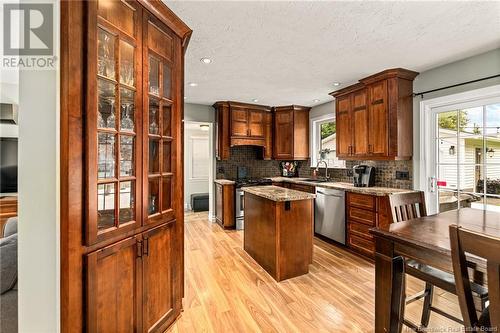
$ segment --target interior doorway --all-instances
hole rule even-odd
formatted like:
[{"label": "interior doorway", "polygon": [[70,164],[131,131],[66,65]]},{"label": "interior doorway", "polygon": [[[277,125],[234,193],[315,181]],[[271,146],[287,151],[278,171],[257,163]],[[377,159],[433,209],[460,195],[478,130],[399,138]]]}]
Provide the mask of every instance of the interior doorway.
[{"label": "interior doorway", "polygon": [[213,123],[205,122],[185,121],[184,126],[184,205],[185,211],[207,211],[210,219],[213,215],[213,185],[214,156]]}]

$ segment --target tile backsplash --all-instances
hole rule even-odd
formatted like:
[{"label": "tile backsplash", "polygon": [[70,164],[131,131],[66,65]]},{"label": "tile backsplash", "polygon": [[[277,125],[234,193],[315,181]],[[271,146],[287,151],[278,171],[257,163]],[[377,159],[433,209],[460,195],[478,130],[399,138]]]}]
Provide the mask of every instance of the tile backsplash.
[{"label": "tile backsplash", "polygon": [[[236,179],[238,166],[247,166],[249,177],[254,178],[260,178],[280,176],[280,172],[279,161],[262,159],[262,148],[253,146],[237,146],[230,149],[230,159],[216,162],[217,178]],[[329,169],[329,174],[334,181],[352,182],[351,170],[354,165],[364,164],[376,167],[375,186],[409,189],[413,188],[413,165],[411,160],[409,161],[347,161],[345,169],[339,168]],[[314,169],[310,167],[310,160],[305,161],[299,161],[298,169],[299,171],[299,177],[310,177]],[[409,173],[409,180],[400,180],[396,179],[396,171],[403,171]],[[320,169],[320,175],[324,175],[324,170]]]}]

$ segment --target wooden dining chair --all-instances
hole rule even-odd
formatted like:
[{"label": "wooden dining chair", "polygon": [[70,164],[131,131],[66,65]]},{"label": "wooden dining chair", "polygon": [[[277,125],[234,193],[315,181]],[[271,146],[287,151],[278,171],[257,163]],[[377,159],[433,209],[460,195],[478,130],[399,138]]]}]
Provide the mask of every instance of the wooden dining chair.
[{"label": "wooden dining chair", "polygon": [[[405,303],[407,305],[423,298],[423,308],[420,322],[420,326],[402,318],[403,323],[415,331],[420,331],[422,327],[427,327],[429,323],[431,311],[462,324],[462,320],[434,306],[433,305],[433,300],[434,286],[456,295],[456,290],[454,276],[451,274],[419,262],[411,259],[405,259],[405,273],[418,279],[425,282],[425,287],[423,291],[415,295],[407,297]],[[408,221],[421,217],[427,216],[424,192],[419,191],[394,194],[389,196],[389,205],[393,223]],[[472,286],[474,292],[479,298],[483,309],[488,298],[488,290],[475,282]]]},{"label": "wooden dining chair", "polygon": [[[467,331],[493,331],[497,332],[500,328],[500,239],[489,236],[464,229],[456,225],[449,225],[449,227],[453,267],[456,284],[457,295],[465,327]],[[468,265],[465,254],[466,253],[486,259],[487,282],[489,294],[489,304],[487,308],[482,311],[480,316],[478,317],[473,297],[471,280],[469,276]]]}]

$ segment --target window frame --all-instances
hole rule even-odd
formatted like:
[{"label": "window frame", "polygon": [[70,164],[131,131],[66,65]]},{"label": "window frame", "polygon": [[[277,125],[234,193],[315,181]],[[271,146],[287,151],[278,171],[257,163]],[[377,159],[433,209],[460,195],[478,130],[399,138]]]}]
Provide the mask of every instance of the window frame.
[{"label": "window frame", "polygon": [[[311,135],[310,139],[310,159],[311,167],[315,168],[319,160],[317,152],[319,151],[320,143],[321,140],[320,135],[320,126],[325,123],[332,122],[336,122],[335,113],[329,113],[319,116],[310,118],[309,126]],[[332,165],[328,160],[328,168],[337,168],[342,169],[346,168],[346,164],[345,160],[341,160],[336,156]]]}]

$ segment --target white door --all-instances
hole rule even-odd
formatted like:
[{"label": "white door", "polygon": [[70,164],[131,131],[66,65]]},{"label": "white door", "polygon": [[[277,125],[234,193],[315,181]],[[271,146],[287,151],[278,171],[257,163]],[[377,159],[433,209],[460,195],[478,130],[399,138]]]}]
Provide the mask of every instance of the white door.
[{"label": "white door", "polygon": [[[452,96],[448,96],[449,100],[445,103],[441,102],[424,108],[421,112],[425,112],[422,143],[425,144],[425,158],[421,164],[425,169],[421,178],[421,188],[425,188],[428,210],[428,214],[432,214],[464,207],[500,211],[500,97],[491,94],[473,97],[469,96],[467,101],[462,98],[457,98],[454,103]],[[496,94],[500,95],[500,89],[496,89]]]}]

